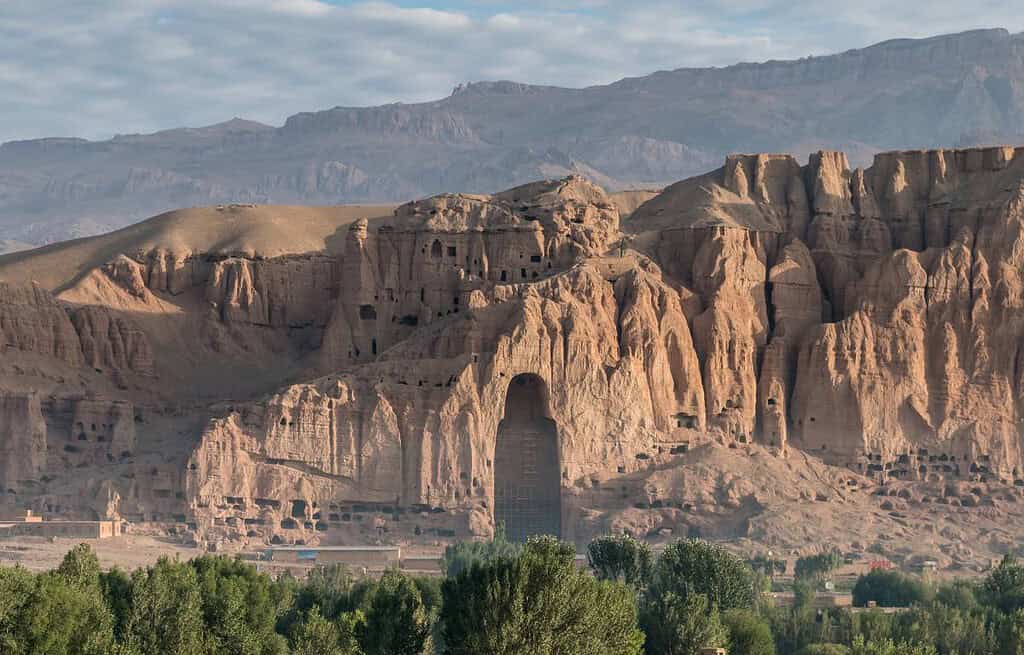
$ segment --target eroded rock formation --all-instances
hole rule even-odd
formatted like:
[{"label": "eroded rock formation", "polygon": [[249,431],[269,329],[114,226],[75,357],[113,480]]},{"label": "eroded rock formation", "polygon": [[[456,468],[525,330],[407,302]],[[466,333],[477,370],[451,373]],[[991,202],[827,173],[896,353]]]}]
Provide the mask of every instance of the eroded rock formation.
[{"label": "eroded rock formation", "polygon": [[[386,516],[390,532],[405,539],[487,535],[501,519],[518,535],[543,528],[573,540],[628,524],[648,534],[712,527],[685,507],[721,503],[745,518],[720,524],[745,535],[771,499],[807,496],[816,502],[843,497],[848,488],[887,481],[1023,483],[1024,359],[1024,151],[1004,148],[882,154],[868,170],[851,170],[843,153],[819,152],[804,166],[785,155],[732,155],[720,170],[670,186],[624,219],[601,189],[577,177],[528,185],[492,196],[446,195],[317,225],[321,246],[264,251],[249,238],[220,235],[205,248],[150,240],[142,247],[100,245],[101,257],[46,285],[30,283],[53,253],[0,258],[0,329],[5,341],[0,446],[11,462],[0,473],[19,501],[76,512],[191,523],[200,535],[277,542],[366,539],[374,517]],[[723,472],[713,491],[693,492],[694,479],[676,477],[702,443],[772,459],[812,455],[825,462],[816,487],[797,492],[768,491]],[[231,229],[264,229],[244,208],[231,210]]]}]

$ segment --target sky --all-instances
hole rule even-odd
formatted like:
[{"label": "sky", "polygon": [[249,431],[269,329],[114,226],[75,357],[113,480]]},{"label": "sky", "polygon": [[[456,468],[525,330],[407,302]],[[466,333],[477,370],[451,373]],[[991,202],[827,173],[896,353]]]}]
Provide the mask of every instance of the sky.
[{"label": "sky", "polygon": [[1007,0],[629,0],[562,0],[401,2],[326,0],[0,0],[0,141],[51,136],[72,136],[97,139],[182,126],[203,126],[240,116],[278,126],[291,114],[333,107],[433,100],[447,96],[456,85],[468,81],[505,80],[576,87],[600,84],[661,70],[820,55],[863,46],[891,38],[921,37],[989,26],[1024,32],[1024,12]]}]

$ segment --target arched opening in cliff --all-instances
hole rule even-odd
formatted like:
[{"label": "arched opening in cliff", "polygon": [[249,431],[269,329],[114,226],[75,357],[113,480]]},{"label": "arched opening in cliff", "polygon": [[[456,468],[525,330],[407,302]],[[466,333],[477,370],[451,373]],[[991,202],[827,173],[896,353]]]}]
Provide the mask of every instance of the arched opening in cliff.
[{"label": "arched opening in cliff", "polygon": [[431,247],[431,257],[435,259],[442,257],[443,247],[440,241],[435,239]]},{"label": "arched opening in cliff", "polygon": [[549,416],[546,385],[542,379],[532,373],[515,376],[509,385],[506,396],[504,416],[498,427],[494,463],[495,487],[495,522],[504,526],[509,539],[524,542],[529,536],[545,534],[561,536],[561,500],[560,469],[557,424]]}]

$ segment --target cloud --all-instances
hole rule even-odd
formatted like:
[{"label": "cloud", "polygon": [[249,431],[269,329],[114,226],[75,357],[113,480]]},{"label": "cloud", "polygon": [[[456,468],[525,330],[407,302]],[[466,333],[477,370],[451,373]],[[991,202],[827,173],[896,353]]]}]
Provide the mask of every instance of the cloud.
[{"label": "cloud", "polygon": [[424,31],[424,36],[441,31],[473,29],[473,22],[467,15],[456,12],[442,11],[430,8],[404,8],[382,2],[370,2],[356,5],[351,10],[351,16],[356,19],[361,19],[371,22],[385,23],[395,27],[416,29]]},{"label": "cloud", "polygon": [[823,54],[897,37],[916,37],[979,27],[1002,27],[1024,31],[1024,17],[1006,1],[892,0],[695,0],[691,1],[547,0],[448,0],[444,2],[315,0],[7,0],[0,4],[0,78],[5,102],[0,103],[0,141],[47,136],[108,137],[116,133],[144,132],[185,125],[205,125],[240,116],[278,125],[292,113],[336,106],[425,101],[445,96],[459,82],[506,79],[542,84],[585,86],[666,69]]},{"label": "cloud", "polygon": [[331,5],[317,0],[275,0],[271,4],[271,9],[278,12],[294,14],[304,16],[322,16],[328,14],[331,10]]}]

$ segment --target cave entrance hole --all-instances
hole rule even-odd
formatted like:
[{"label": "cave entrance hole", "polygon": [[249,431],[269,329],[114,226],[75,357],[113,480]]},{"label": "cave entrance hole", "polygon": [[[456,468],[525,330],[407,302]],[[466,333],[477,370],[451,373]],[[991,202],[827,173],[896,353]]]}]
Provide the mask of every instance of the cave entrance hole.
[{"label": "cave entrance hole", "polygon": [[495,485],[495,522],[504,525],[508,538],[514,541],[524,541],[532,535],[548,535],[561,536],[561,494],[558,437],[556,423],[548,417],[546,385],[542,379],[532,374],[521,374],[512,380],[507,391],[504,416],[498,427],[494,465]]}]

